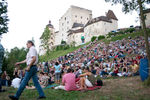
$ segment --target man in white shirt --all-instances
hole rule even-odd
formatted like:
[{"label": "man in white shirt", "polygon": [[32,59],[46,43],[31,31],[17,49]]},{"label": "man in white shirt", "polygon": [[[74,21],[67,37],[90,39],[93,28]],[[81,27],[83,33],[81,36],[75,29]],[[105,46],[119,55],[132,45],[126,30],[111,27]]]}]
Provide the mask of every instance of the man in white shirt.
[{"label": "man in white shirt", "polygon": [[17,92],[15,95],[16,96],[10,96],[8,97],[12,100],[19,100],[19,98],[21,94],[26,86],[29,80],[32,78],[33,82],[35,86],[38,91],[39,95],[39,98],[37,99],[41,99],[46,98],[42,89],[38,81],[38,78],[36,72],[37,74],[37,69],[36,65],[38,62],[38,55],[36,50],[34,46],[34,43],[33,42],[29,40],[26,45],[27,45],[27,48],[29,48],[29,52],[28,52],[25,60],[20,62],[18,62],[15,64],[16,66],[21,64],[25,63],[27,64],[26,73],[24,79],[23,79]]}]

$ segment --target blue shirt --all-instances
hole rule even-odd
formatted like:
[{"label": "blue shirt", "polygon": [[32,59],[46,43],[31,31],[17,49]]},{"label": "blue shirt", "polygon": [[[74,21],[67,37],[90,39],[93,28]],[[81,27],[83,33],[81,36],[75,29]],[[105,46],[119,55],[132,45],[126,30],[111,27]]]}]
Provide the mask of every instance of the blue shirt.
[{"label": "blue shirt", "polygon": [[60,65],[56,66],[55,64],[54,68],[55,66],[55,73],[60,73],[61,71],[61,66]]}]

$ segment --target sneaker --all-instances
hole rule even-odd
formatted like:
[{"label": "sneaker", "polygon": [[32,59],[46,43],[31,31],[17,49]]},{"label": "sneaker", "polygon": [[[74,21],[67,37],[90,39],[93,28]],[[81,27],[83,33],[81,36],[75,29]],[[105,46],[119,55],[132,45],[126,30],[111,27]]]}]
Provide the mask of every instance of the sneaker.
[{"label": "sneaker", "polygon": [[37,100],[41,99],[45,99],[47,97],[43,96],[42,97],[38,97]]},{"label": "sneaker", "polygon": [[20,100],[14,96],[9,95],[11,96],[8,97],[12,100]]}]

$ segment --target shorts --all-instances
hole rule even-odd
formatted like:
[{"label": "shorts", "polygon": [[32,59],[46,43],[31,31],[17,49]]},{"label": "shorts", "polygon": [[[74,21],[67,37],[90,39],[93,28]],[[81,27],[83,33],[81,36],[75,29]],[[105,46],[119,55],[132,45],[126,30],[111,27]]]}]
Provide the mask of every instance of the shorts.
[{"label": "shorts", "polygon": [[93,87],[92,83],[86,78],[85,81],[85,85],[88,87]]},{"label": "shorts", "polygon": [[58,72],[56,73],[55,74],[55,80],[60,80],[60,74],[62,74]]}]

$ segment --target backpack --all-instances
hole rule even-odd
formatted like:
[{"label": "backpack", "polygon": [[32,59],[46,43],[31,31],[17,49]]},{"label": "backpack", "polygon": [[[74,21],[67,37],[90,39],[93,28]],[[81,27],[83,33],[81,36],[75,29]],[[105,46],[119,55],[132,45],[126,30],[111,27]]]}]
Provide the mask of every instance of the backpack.
[{"label": "backpack", "polygon": [[100,79],[98,79],[97,82],[97,86],[103,86],[103,81]]}]

